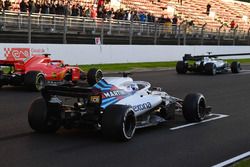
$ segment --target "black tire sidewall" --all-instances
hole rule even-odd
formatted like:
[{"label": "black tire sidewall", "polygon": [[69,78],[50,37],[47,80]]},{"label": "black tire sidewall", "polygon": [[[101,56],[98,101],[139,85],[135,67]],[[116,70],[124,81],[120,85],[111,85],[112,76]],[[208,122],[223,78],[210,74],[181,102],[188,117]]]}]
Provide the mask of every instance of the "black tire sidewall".
[{"label": "black tire sidewall", "polygon": [[39,71],[30,71],[26,73],[24,79],[24,85],[28,88],[35,91],[39,91],[43,88],[39,88],[37,87],[38,83],[37,83],[39,79],[42,79],[44,83],[44,87],[46,83],[46,81],[44,75]]},{"label": "black tire sidewall", "polygon": [[193,94],[188,94],[185,98],[183,104],[183,115],[185,119],[189,122],[198,122],[204,120],[206,114],[201,112],[205,112],[205,109],[204,111],[200,111],[200,110],[199,106],[202,105],[201,103],[204,102],[204,109],[206,107],[206,103],[205,98],[202,94],[198,93],[191,93]]},{"label": "black tire sidewall", "polygon": [[209,75],[215,75],[216,73],[216,65],[213,63],[206,63],[205,66],[205,73]]},{"label": "black tire sidewall", "polygon": [[29,110],[28,115],[28,120],[30,127],[36,131],[41,132],[46,131],[46,127],[45,127],[47,120],[47,108],[46,103],[44,99],[40,97],[40,98],[35,99],[32,103]]},{"label": "black tire sidewall", "polygon": [[[136,120],[133,110],[129,106],[117,105],[113,105],[108,107],[107,107],[104,112],[102,119],[102,131],[105,137],[111,138],[115,140],[126,141],[131,140],[135,132]],[[134,119],[132,124],[134,124],[134,126],[130,135],[126,134],[125,129],[125,122],[128,117],[128,116],[132,116]]]},{"label": "black tire sidewall", "polygon": [[239,73],[240,71],[240,63],[236,61],[235,61],[231,63],[231,72],[234,73]]},{"label": "black tire sidewall", "polygon": [[92,86],[98,82],[99,80],[97,79],[99,79],[97,75],[99,75],[103,76],[102,73],[102,71],[100,69],[92,68],[88,71],[87,76],[87,81],[90,86]]},{"label": "black tire sidewall", "polygon": [[187,71],[186,65],[184,61],[178,61],[176,65],[176,72],[179,74],[185,74]]},{"label": "black tire sidewall", "polygon": [[61,124],[61,123],[58,118],[58,121],[50,122],[50,124],[48,123],[49,119],[49,110],[46,102],[41,96],[33,101],[30,107],[28,114],[28,120],[30,127],[34,130],[38,132],[47,133],[53,133],[57,131],[60,128]]}]

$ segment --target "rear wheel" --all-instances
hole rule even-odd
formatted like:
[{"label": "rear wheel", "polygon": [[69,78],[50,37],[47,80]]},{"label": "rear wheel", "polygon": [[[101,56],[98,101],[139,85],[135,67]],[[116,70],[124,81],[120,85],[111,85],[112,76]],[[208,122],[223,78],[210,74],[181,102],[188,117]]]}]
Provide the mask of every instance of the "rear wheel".
[{"label": "rear wheel", "polygon": [[67,81],[71,81],[72,79],[72,72],[71,71],[67,71],[64,76],[64,80]]},{"label": "rear wheel", "polygon": [[185,119],[189,122],[198,122],[204,120],[205,117],[207,113],[206,112],[206,103],[205,98],[202,94],[198,93],[193,93],[195,94],[189,94],[185,97],[183,105],[183,115]]},{"label": "rear wheel", "polygon": [[178,74],[185,74],[187,72],[187,68],[185,62],[183,61],[178,61],[176,65],[176,70]]},{"label": "rear wheel", "polygon": [[[0,72],[0,79],[3,74],[3,71],[1,69]],[[3,85],[0,80],[0,89]]]},{"label": "rear wheel", "polygon": [[86,80],[86,73],[82,71],[80,71],[80,80]]},{"label": "rear wheel", "polygon": [[87,80],[88,84],[92,86],[98,82],[98,81],[102,79],[103,75],[102,71],[100,69],[92,68],[88,71],[87,76]]},{"label": "rear wheel", "polygon": [[239,73],[241,69],[240,63],[235,61],[231,63],[231,69],[232,73]]},{"label": "rear wheel", "polygon": [[133,110],[128,106],[116,105],[111,106],[107,107],[103,115],[102,122],[102,131],[105,136],[109,138],[111,138],[122,141],[127,141],[131,139],[132,139],[133,136],[135,131],[136,125],[136,118]]},{"label": "rear wheel", "polygon": [[216,69],[216,65],[213,63],[206,63],[205,66],[205,73],[209,75],[216,75],[216,71],[217,73]]},{"label": "rear wheel", "polygon": [[48,107],[44,99],[43,98],[39,98],[35,100],[34,100],[30,107],[28,114],[28,120],[30,127],[34,130],[38,132],[48,133],[52,133],[57,131],[60,127],[61,126],[60,119],[60,113],[59,109],[55,109],[55,111],[49,111]]},{"label": "rear wheel", "polygon": [[44,76],[41,72],[37,71],[30,71],[25,74],[24,83],[24,85],[28,88],[30,88],[32,90],[39,91],[43,88],[45,87],[46,81]]}]

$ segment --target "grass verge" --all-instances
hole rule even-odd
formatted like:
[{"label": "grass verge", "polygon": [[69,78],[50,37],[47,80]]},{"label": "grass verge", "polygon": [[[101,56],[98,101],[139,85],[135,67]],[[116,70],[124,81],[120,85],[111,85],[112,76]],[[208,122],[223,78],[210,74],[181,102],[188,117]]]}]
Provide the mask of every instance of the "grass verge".
[{"label": "grass verge", "polygon": [[175,67],[176,63],[177,62],[152,62],[148,63],[134,63],[112,64],[108,64],[84,65],[80,65],[80,68],[84,69],[82,70],[87,70],[94,67],[95,68],[99,68],[103,70],[104,71],[127,71],[136,69],[153,68],[160,68]]},{"label": "grass verge", "polygon": [[[164,68],[174,68],[176,65],[176,61],[171,61],[173,62],[162,62],[138,63],[131,63],[107,64],[100,64],[84,65],[80,65],[80,68],[86,71],[90,69],[91,68],[98,68],[103,70],[104,71],[131,71],[137,69],[143,69]],[[241,64],[245,64],[250,63],[250,59],[242,59],[238,60]],[[234,59],[227,59],[228,63],[230,63],[237,60]]]},{"label": "grass verge", "polygon": [[[173,62],[154,62],[136,63],[127,63],[109,64],[101,64],[83,65],[79,65],[79,67],[85,71],[87,71],[91,68],[98,68],[103,70],[101,71],[106,71],[108,72],[113,71],[117,72],[118,71],[132,71],[138,69],[146,69],[165,68],[175,68],[176,64],[176,61],[171,61]],[[250,64],[250,59],[241,59],[239,60],[238,61],[242,64]],[[234,59],[227,59],[228,63],[230,63],[233,61],[237,61]],[[9,68],[3,68],[5,73],[6,72],[7,72]]]},{"label": "grass verge", "polygon": [[232,167],[250,167],[250,158],[246,159],[245,159],[236,163],[231,166]]}]

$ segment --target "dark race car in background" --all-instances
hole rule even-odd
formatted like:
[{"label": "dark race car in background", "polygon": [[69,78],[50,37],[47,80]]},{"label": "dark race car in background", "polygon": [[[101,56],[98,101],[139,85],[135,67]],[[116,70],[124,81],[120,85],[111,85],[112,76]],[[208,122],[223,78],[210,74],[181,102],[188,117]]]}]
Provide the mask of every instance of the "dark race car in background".
[{"label": "dark race car in background", "polygon": [[49,56],[49,54],[45,54],[43,55],[37,55],[32,57],[27,60],[14,60],[12,59],[0,60],[0,87],[7,85],[20,86],[24,86],[33,90],[40,90],[46,85],[58,85],[67,84],[71,83],[74,84],[81,80],[87,80],[90,85],[94,85],[96,82],[102,78],[102,71],[98,69],[93,68],[89,70],[87,74],[83,71],[77,66],[71,66],[66,64],[61,60],[52,60]]},{"label": "dark race car in background", "polygon": [[178,61],[176,65],[176,70],[178,74],[184,74],[189,71],[191,72],[195,72],[204,73],[210,75],[214,75],[218,73],[220,73],[227,72],[231,70],[232,73],[239,73],[241,69],[240,62],[236,61],[234,61],[230,64],[226,61],[222,59],[218,58],[219,57],[237,56],[250,55],[250,53],[227,54],[225,54],[210,55],[210,53],[209,52],[209,55],[201,55],[193,56],[190,54],[185,54],[182,61]]}]

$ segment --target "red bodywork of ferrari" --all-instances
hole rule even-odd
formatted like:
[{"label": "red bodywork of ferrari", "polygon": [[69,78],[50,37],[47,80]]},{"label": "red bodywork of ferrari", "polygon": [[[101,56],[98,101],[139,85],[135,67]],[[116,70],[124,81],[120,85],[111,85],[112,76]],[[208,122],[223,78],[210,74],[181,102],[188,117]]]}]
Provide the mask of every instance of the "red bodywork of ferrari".
[{"label": "red bodywork of ferrari", "polygon": [[[52,83],[56,84],[60,84],[66,81],[70,81],[77,82],[75,81],[86,79],[85,73],[77,66],[73,66],[65,65],[62,60],[53,60],[47,55],[37,55],[25,60],[14,60],[12,59],[0,60],[0,82],[0,87],[4,85],[24,85],[28,87],[33,86],[34,89],[40,90],[46,84]],[[2,66],[6,66],[9,67],[7,74],[5,69],[1,69]],[[40,84],[40,87],[36,86]]]},{"label": "red bodywork of ferrari", "polygon": [[72,81],[76,81],[80,79],[80,73],[82,72],[78,66],[73,66],[65,65],[63,61],[61,60],[53,60],[49,57],[46,55],[42,56],[34,56],[25,62],[21,60],[0,60],[0,65],[11,66],[15,67],[14,68],[14,72],[20,74],[25,74],[30,71],[38,71],[42,73],[47,81],[59,81],[63,80],[66,74],[67,73],[71,73],[72,77]]},{"label": "red bodywork of ferrari", "polygon": [[[63,80],[66,74],[70,72],[72,76],[72,81],[76,81],[80,79],[80,73],[81,71],[79,67],[77,66],[73,66],[65,65],[63,61],[61,60],[52,60],[47,56],[34,56],[25,63],[24,64],[24,73],[26,73],[29,71],[39,71],[44,74],[46,80],[49,81],[59,81]],[[18,65],[16,68],[17,71],[18,67]]]}]

